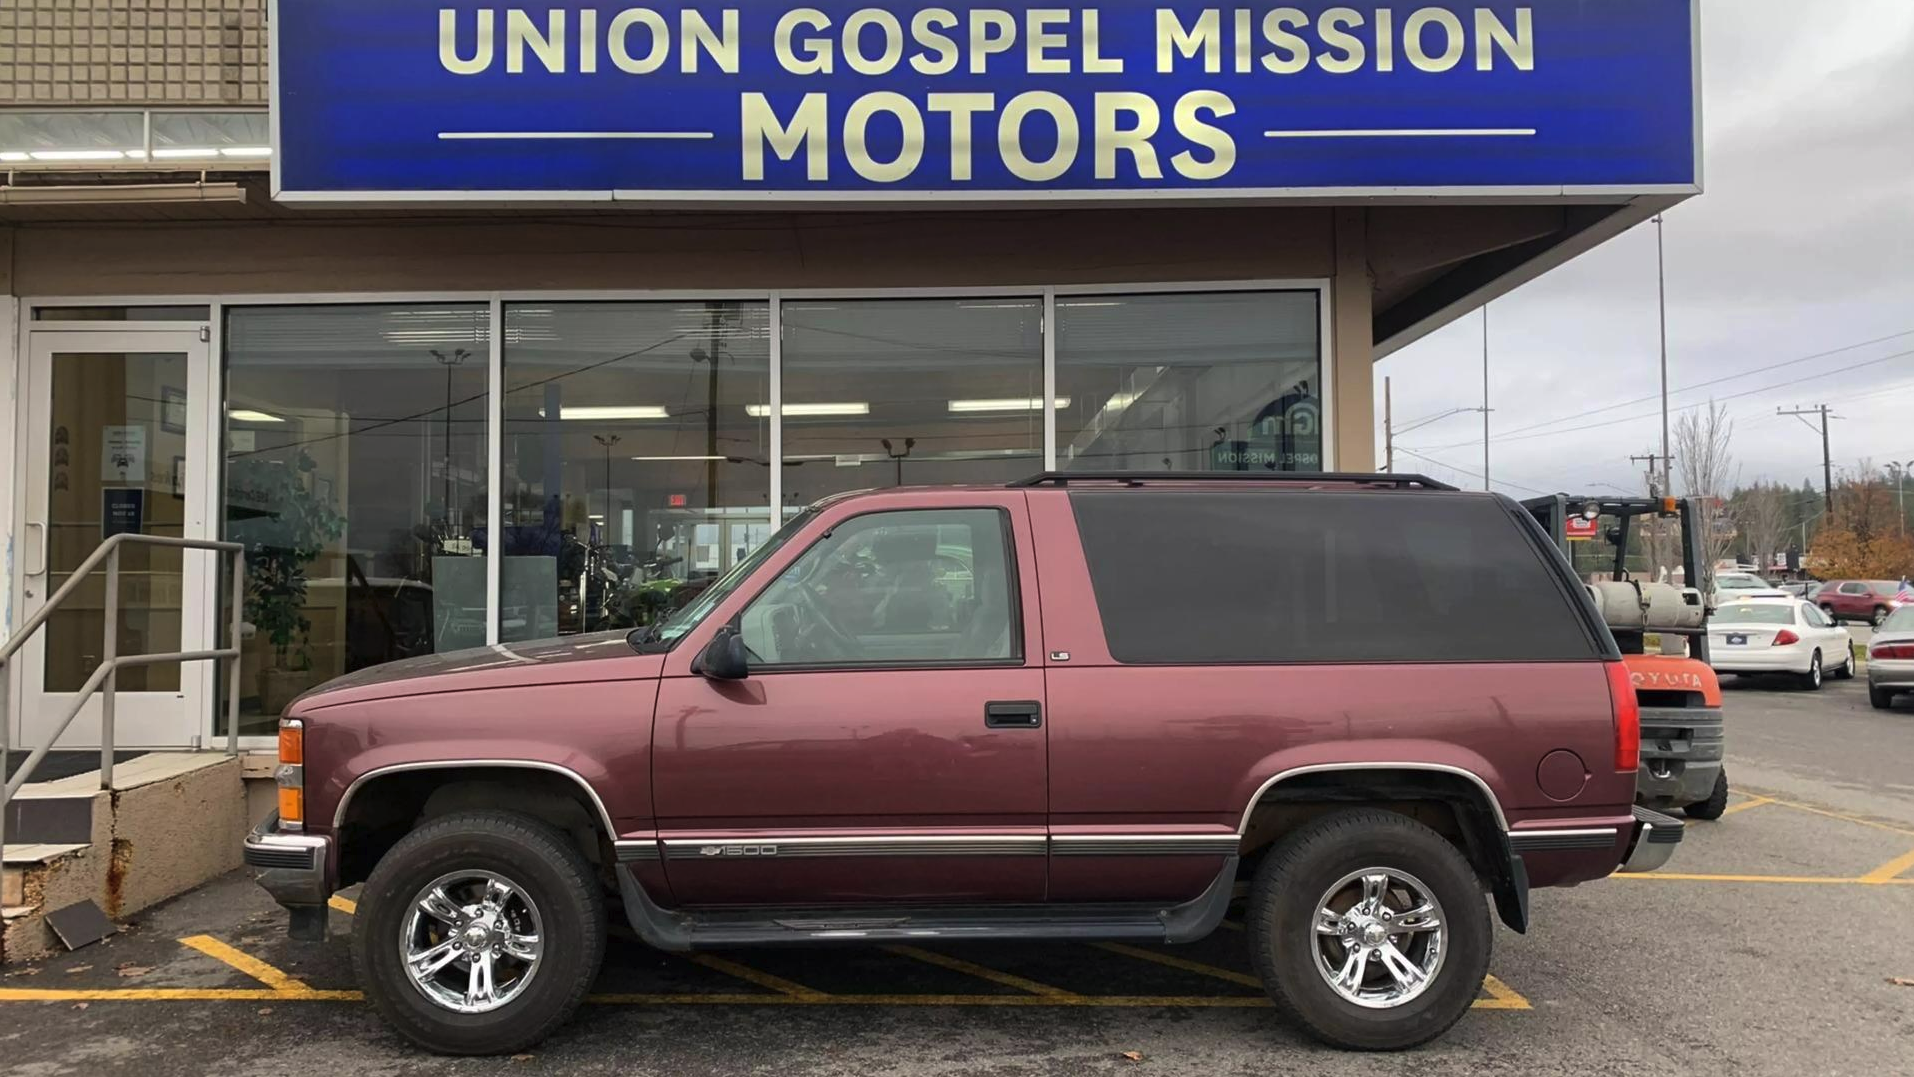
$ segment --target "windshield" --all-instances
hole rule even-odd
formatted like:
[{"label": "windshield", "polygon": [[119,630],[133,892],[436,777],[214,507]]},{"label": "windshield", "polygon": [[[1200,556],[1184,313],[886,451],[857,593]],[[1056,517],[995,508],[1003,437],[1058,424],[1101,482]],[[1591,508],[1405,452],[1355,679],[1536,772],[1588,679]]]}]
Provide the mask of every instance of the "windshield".
[{"label": "windshield", "polygon": [[1790,625],[1794,624],[1794,605],[1790,603],[1759,604],[1753,603],[1740,603],[1721,607],[1713,618],[1717,624],[1757,624]]},{"label": "windshield", "polygon": [[1747,590],[1768,589],[1770,585],[1756,577],[1748,575],[1736,575],[1724,574],[1718,577],[1718,587],[1723,590]]},{"label": "windshield", "polygon": [[740,584],[779,549],[815,515],[815,510],[808,508],[791,520],[761,546],[710,585],[691,602],[657,624],[636,630],[627,637],[633,647],[646,651],[667,650],[697,625]]}]

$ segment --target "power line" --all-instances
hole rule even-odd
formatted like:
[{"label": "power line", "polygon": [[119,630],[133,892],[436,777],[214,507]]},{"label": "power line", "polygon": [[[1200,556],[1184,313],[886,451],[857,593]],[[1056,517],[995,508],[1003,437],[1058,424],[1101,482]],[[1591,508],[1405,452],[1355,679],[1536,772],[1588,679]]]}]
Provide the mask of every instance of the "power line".
[{"label": "power line", "polygon": [[[1538,432],[1506,435],[1498,439],[1506,442],[1528,440],[1539,437],[1547,437],[1601,428],[1659,417],[1658,411],[1567,428],[1542,430]],[[1677,408],[1674,412],[1690,411],[1714,403],[1720,403],[1758,394],[1798,386],[1800,382],[1788,381],[1759,387]],[[1815,376],[1823,378],[1888,361],[1914,355],[1914,348],[1823,372]],[[1433,452],[1478,445],[1478,440],[1473,439],[1463,442],[1430,447]]]},{"label": "power line", "polygon": [[[1481,474],[1426,455],[1409,449],[1398,447],[1397,451],[1470,477],[1488,482],[1487,478]],[[1493,481],[1509,486],[1534,494],[1545,496],[1551,492],[1502,478]]]},{"label": "power line", "polygon": [[[1687,392],[1801,363],[1829,357],[1914,334],[1914,328],[1881,337],[1700,382],[1670,390],[1670,395]],[[1643,403],[1660,400],[1660,393],[1642,397],[1547,420],[1511,430],[1508,434],[1520,434],[1546,426],[1600,414]]]}]

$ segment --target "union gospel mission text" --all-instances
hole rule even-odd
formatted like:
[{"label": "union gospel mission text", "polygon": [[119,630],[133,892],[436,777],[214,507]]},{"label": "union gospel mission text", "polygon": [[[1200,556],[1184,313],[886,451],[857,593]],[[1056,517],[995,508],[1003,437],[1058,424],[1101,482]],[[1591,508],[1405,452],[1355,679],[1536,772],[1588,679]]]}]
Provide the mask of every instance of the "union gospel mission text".
[{"label": "union gospel mission text", "polygon": [[[1143,73],[1135,59],[1106,54],[1102,45],[1105,15],[1096,8],[1064,9],[859,9],[838,20],[815,8],[695,10],[495,9],[439,10],[439,62],[448,73],[470,76],[501,69],[509,75],[574,74],[613,78],[675,73],[738,76],[742,180],[764,181],[767,156],[802,162],[808,181],[828,182],[834,139],[852,171],[870,183],[896,183],[933,168],[959,183],[972,179],[974,153],[996,153],[1011,176],[1037,184],[1061,177],[1087,152],[1097,179],[1116,179],[1121,168],[1141,179],[1162,179],[1167,168],[1189,181],[1222,181],[1238,160],[1235,138],[1213,121],[1238,111],[1230,95],[1218,89],[1182,89],[1169,99],[1123,84],[1123,79],[1194,72],[1279,78],[1315,69],[1335,76],[1361,72],[1535,69],[1532,11],[1428,6],[1407,11],[1333,6],[1312,15],[1294,7],[1125,10],[1121,18],[1153,18],[1154,58]],[[781,107],[748,86],[751,71],[740,69],[749,35],[767,35],[773,60],[789,76],[912,76],[914,86],[947,75],[1101,75],[1087,115],[1055,91],[806,93]],[[869,133],[882,124],[889,152],[874,153]],[[947,160],[931,160],[930,146],[947,147]],[[1173,131],[1177,153],[1158,153]]]}]

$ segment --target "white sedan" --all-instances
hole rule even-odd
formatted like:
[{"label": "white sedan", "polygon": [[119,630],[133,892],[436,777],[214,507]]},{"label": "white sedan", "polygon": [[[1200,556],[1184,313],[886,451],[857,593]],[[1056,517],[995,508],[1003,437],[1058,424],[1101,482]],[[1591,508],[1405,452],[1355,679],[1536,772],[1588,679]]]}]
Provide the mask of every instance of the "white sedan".
[{"label": "white sedan", "polygon": [[1795,675],[1804,688],[1820,689],[1824,675],[1845,679],[1853,677],[1856,669],[1851,638],[1846,629],[1833,622],[1815,605],[1776,592],[1731,600],[1718,607],[1709,623],[1710,665],[1719,673],[1743,674],[1786,673]]}]

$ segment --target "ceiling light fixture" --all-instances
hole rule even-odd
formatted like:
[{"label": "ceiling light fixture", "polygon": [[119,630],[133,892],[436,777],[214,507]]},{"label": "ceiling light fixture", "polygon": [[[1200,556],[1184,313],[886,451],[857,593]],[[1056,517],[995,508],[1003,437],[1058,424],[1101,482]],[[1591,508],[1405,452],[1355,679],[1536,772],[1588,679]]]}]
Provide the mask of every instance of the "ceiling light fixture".
[{"label": "ceiling light fixture", "polygon": [[239,408],[228,410],[228,416],[230,420],[243,422],[266,423],[283,423],[287,421],[282,417],[258,410]]},{"label": "ceiling light fixture", "polygon": [[[956,413],[1040,411],[1043,406],[1042,398],[1009,398],[1005,399],[975,399],[951,400],[947,402],[949,412]],[[1067,396],[1056,397],[1053,406],[1058,409],[1068,408],[1072,399]]]},{"label": "ceiling light fixture", "polygon": [[[663,419],[670,417],[665,406],[651,405],[612,405],[608,406],[564,406],[560,408],[560,419],[568,421]],[[542,407],[539,414],[542,418],[547,415]]]},{"label": "ceiling light fixture", "polygon": [[[835,402],[831,403],[785,403],[780,411],[784,417],[805,417],[869,415],[870,405],[866,402]],[[747,414],[756,419],[770,416],[770,405],[758,404],[745,405]]]}]

